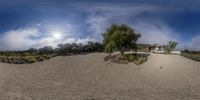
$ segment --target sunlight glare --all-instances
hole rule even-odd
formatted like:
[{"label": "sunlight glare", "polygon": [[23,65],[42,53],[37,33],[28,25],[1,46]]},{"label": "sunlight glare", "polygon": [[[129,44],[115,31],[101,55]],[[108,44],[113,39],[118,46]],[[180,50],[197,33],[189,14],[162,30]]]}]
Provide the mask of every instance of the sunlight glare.
[{"label": "sunlight glare", "polygon": [[60,32],[53,32],[52,36],[53,36],[54,39],[61,39],[62,37],[62,33]]}]

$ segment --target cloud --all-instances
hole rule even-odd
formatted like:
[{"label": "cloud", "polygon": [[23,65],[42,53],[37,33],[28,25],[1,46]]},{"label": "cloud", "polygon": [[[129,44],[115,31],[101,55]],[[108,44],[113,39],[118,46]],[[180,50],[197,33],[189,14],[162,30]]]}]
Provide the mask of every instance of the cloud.
[{"label": "cloud", "polygon": [[180,38],[179,34],[177,33],[168,26],[165,22],[160,19],[156,19],[151,17],[145,18],[143,17],[145,12],[152,13],[159,12],[161,7],[148,5],[123,5],[119,5],[112,4],[108,5],[94,5],[95,7],[91,6],[93,8],[88,10],[86,9],[89,14],[88,18],[87,18],[86,22],[89,26],[88,30],[91,34],[89,36],[101,41],[102,38],[101,35],[106,29],[108,27],[112,24],[127,24],[132,27],[137,31],[135,32],[140,32],[142,35],[138,42],[140,43],[144,43],[155,44],[155,43],[160,44],[166,44],[168,41],[173,40],[179,42]]},{"label": "cloud", "polygon": [[88,44],[86,43],[89,41],[94,42],[98,41],[96,39],[90,38],[79,39],[81,38],[77,39],[76,43]]},{"label": "cloud", "polygon": [[[102,37],[101,33],[102,33],[112,24],[127,24],[132,27],[137,31],[135,32],[140,32],[142,35],[138,42],[141,43],[146,43],[155,44],[153,43],[161,44],[165,44],[169,41],[172,40],[180,42],[180,35],[174,30],[169,27],[168,24],[159,17],[154,15],[154,14],[158,15],[163,14],[168,14],[170,11],[179,11],[179,9],[177,10],[177,7],[168,7],[162,6],[146,4],[122,4],[100,3],[78,3],[74,4],[69,4],[68,6],[73,12],[68,12],[74,16],[71,21],[66,21],[71,19],[66,16],[66,20],[63,17],[62,22],[57,22],[61,20],[56,18],[53,20],[46,19],[46,21],[37,23],[30,27],[23,27],[15,30],[11,30],[3,33],[4,35],[0,37],[0,41],[1,49],[10,49],[14,50],[19,49],[27,49],[32,47],[36,47],[36,48],[48,45],[51,46],[56,47],[57,44],[62,43],[74,43],[72,42],[81,43],[87,43],[87,41],[95,41],[102,42]],[[191,42],[186,45],[190,48],[200,49],[194,46],[199,44],[199,38],[195,37]],[[54,33],[61,33],[62,37],[56,40]],[[65,12],[66,8],[63,11],[63,7],[61,16]],[[185,47],[187,46],[180,43],[181,47]],[[76,26],[75,23],[81,24]],[[83,26],[85,29],[80,28]],[[79,17],[80,19],[75,20]],[[63,15],[64,17],[67,15]]]},{"label": "cloud", "polygon": [[34,45],[37,41],[32,38],[35,38],[40,35],[40,31],[39,33],[38,29],[34,28],[20,28],[16,30],[11,30],[7,32],[5,32],[3,36],[0,39],[1,44],[1,48],[0,49],[4,49],[3,50],[7,49],[11,50],[9,49],[13,50],[20,49],[28,48],[32,45]]},{"label": "cloud", "polygon": [[141,33],[142,37],[140,38],[138,42],[140,43],[157,44],[165,45],[166,44],[171,40],[179,42],[180,41],[180,37],[178,33],[175,32],[164,23],[160,22],[145,22],[139,21],[139,22],[133,25],[133,26],[136,30],[136,31]]},{"label": "cloud", "polygon": [[[75,42],[78,43],[82,43],[84,44],[88,42],[89,41],[95,41],[95,39],[89,38],[79,38],[76,33],[77,32],[74,26],[70,24],[67,24],[59,26],[50,24],[46,25],[44,25],[42,29],[37,27],[31,26],[33,27],[23,27],[15,30],[11,30],[4,33],[2,37],[0,37],[0,45],[1,45],[0,49],[3,50],[23,50],[31,48],[39,48],[44,46],[48,46],[57,47],[57,44],[62,43],[71,43]],[[42,27],[41,25],[40,27]]]},{"label": "cloud", "polygon": [[200,35],[196,35],[198,36],[193,37],[191,41],[192,42],[190,42],[183,46],[184,49],[195,50],[197,51],[200,50]]},{"label": "cloud", "polygon": [[126,4],[93,4],[89,7],[85,5],[76,4],[77,7],[77,5],[79,6],[75,9],[84,9],[80,11],[87,14],[89,14],[88,15],[86,19],[86,23],[88,26],[88,33],[90,33],[89,36],[90,38],[94,38],[99,41],[103,40],[102,39],[101,33],[103,33],[106,29],[108,27],[112,24],[131,24],[131,20],[135,18],[145,12],[150,12],[154,11],[158,8],[157,6],[143,5],[136,5],[130,4],[132,5]]},{"label": "cloud", "polygon": [[125,15],[131,12],[134,13],[139,13],[145,11],[153,11],[157,10],[158,11],[160,7],[155,5],[141,4],[136,3],[134,4],[120,3],[122,4],[104,3],[74,3],[76,4],[71,4],[71,6],[76,7],[75,9],[79,10],[81,12],[91,13],[96,12],[113,13],[118,13],[122,15],[123,14]]}]

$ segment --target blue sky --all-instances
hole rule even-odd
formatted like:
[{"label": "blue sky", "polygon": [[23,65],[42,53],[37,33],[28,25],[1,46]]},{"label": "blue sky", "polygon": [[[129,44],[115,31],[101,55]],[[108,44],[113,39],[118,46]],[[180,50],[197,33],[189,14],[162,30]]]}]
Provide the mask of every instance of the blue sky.
[{"label": "blue sky", "polygon": [[96,41],[101,42],[102,38],[101,34],[108,27],[112,24],[127,24],[133,28],[134,28],[136,32],[140,32],[142,36],[138,41],[139,43],[160,44],[166,44],[169,40],[173,40],[179,43],[177,49],[183,49],[200,50],[200,5],[200,1],[196,0],[122,0],[101,0],[97,1],[93,0],[0,0],[0,50],[16,50],[27,49],[33,47],[38,48],[47,45],[55,47],[59,43],[70,43],[74,42],[81,43],[85,43],[88,41]]}]

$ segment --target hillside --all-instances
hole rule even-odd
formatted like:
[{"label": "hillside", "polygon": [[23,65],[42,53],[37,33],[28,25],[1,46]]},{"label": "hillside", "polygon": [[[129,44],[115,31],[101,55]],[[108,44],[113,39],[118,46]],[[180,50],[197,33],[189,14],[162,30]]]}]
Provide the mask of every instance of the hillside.
[{"label": "hillside", "polygon": [[0,63],[0,100],[16,100],[20,99],[29,100],[134,100],[178,100],[192,100],[190,99],[196,100],[200,99],[200,63],[183,57],[178,55],[171,55],[153,54],[149,56],[149,60],[145,63],[139,66],[132,63],[127,64],[117,64],[109,62],[104,62],[103,58],[107,55],[103,53],[93,53],[85,55],[65,56],[61,56],[53,58],[49,60],[32,64],[25,64],[21,65]]}]

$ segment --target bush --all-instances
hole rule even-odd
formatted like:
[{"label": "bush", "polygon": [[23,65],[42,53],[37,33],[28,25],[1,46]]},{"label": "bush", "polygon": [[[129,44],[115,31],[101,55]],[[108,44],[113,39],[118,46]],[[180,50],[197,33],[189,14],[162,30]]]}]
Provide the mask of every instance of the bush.
[{"label": "bush", "polygon": [[35,63],[37,61],[35,57],[29,57],[31,58],[27,58],[27,62],[30,63]]},{"label": "bush", "polygon": [[200,54],[187,53],[181,53],[181,55],[190,59],[197,60],[195,61],[200,61]]},{"label": "bush", "polygon": [[47,59],[49,59],[58,55],[59,54],[53,53],[52,54],[44,52],[46,54],[42,55],[37,52],[37,48],[34,52],[26,51],[0,51],[0,62],[8,63],[19,64],[30,63],[34,63],[39,61],[43,61]]},{"label": "bush", "polygon": [[8,62],[7,58],[3,57],[1,60],[2,62],[7,63]]},{"label": "bush", "polygon": [[44,58],[46,59],[50,59],[52,57],[49,55],[45,55]]},{"label": "bush", "polygon": [[112,62],[123,64],[127,64],[128,62],[132,62],[136,64],[137,65],[139,65],[146,62],[148,60],[147,57],[148,59],[149,54],[124,54],[123,56],[121,55],[114,55],[110,56],[112,55],[106,57],[106,58],[103,59],[106,61],[108,61],[110,58]]},{"label": "bush", "polygon": [[44,61],[46,59],[44,57],[40,56],[38,57],[38,61]]},{"label": "bush", "polygon": [[127,61],[132,62],[136,64],[137,65],[141,64],[147,61],[147,57],[150,55],[144,54],[126,54],[121,58],[124,60],[129,60]]}]

